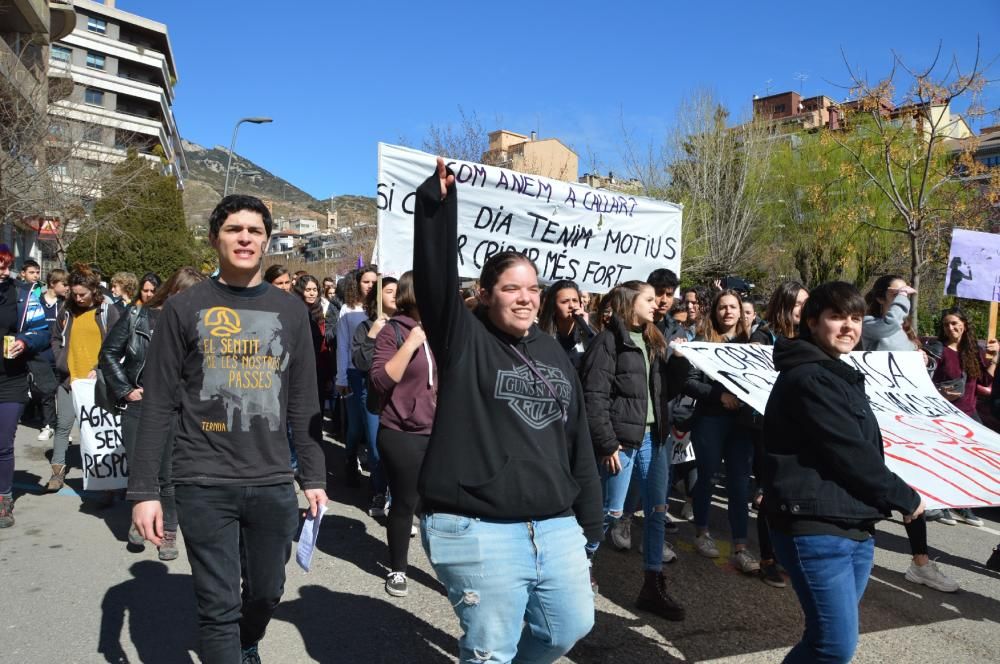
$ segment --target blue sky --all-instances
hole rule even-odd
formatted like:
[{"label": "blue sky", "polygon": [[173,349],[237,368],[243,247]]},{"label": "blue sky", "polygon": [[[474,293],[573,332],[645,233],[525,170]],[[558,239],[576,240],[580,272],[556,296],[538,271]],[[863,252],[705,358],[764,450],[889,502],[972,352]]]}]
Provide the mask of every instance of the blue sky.
[{"label": "blue sky", "polygon": [[[117,7],[167,23],[179,71],[175,112],[182,137],[204,145],[229,145],[234,121],[249,115],[271,115],[273,124],[241,127],[236,151],[319,198],[342,194],[375,194],[378,141],[397,143],[402,136],[418,148],[430,125],[457,122],[459,106],[478,115],[487,130],[499,128],[561,139],[579,152],[581,172],[588,169],[593,154],[602,170],[621,170],[622,121],[641,141],[658,140],[672,123],[680,99],[698,88],[710,87],[736,115],[747,113],[753,95],[793,90],[843,99],[848,78],[840,50],[873,78],[889,72],[892,48],[913,64],[929,64],[940,40],[945,54],[970,67],[979,35],[985,60],[1000,57],[1000,2],[985,0],[947,3],[912,0],[906,4],[848,0],[831,3],[759,2],[576,1],[572,2],[433,3],[387,0],[375,2],[240,0],[118,0]],[[993,66],[985,100],[990,108],[1000,107],[1000,59]],[[795,74],[809,74],[802,84]]]}]

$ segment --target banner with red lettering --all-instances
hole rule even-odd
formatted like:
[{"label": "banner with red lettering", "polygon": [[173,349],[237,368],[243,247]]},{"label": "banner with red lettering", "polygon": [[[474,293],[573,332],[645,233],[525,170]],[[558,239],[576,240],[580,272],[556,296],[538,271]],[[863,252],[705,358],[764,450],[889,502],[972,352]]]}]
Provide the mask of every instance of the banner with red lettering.
[{"label": "banner with red lettering", "polygon": [[77,415],[81,439],[81,457],[85,490],[117,490],[126,488],[128,479],[128,464],[122,439],[120,416],[118,412],[109,412],[94,403],[95,379],[79,379],[72,382],[71,387],[75,411]]},{"label": "banner with red lettering", "polygon": [[[865,375],[867,397],[879,423],[883,437],[886,462],[890,469],[923,495],[928,508],[976,507],[1000,505],[1000,435],[965,415],[939,394],[927,374],[921,353],[912,352],[854,352],[841,359]],[[771,346],[692,342],[674,346],[699,369],[722,384],[742,401],[763,414],[777,374],[772,363]]]},{"label": "banner with red lettering", "polygon": [[[504,167],[445,159],[455,174],[458,199],[458,249],[456,257],[460,276],[478,278],[485,261],[492,255],[509,249],[527,254],[538,266],[540,282],[549,283],[561,279],[573,279],[583,290],[603,293],[620,282],[645,279],[654,269],[669,268],[680,276],[682,207],[671,202],[646,198],[624,191],[597,189],[575,182],[576,172],[566,174],[573,182],[517,172]],[[412,149],[380,143],[377,194],[378,236],[374,261],[385,275],[397,276],[412,267],[414,202],[416,189],[435,171],[436,156]]]}]

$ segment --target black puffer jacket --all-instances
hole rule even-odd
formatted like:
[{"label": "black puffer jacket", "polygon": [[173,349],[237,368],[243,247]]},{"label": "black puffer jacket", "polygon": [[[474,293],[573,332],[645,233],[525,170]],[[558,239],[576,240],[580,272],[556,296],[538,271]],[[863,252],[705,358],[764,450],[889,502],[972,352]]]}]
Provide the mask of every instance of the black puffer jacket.
[{"label": "black puffer jacket", "polygon": [[102,372],[109,391],[114,399],[119,403],[131,391],[141,386],[142,371],[145,365],[148,346],[152,337],[147,308],[131,306],[117,322],[104,339],[99,356],[98,369]]},{"label": "black puffer jacket", "polygon": [[821,528],[796,528],[796,521],[837,522],[844,528],[868,529],[868,525],[896,510],[910,515],[920,503],[919,495],[885,466],[880,427],[867,401],[862,374],[842,361],[833,358],[809,341],[781,339],[774,346],[774,364],[779,373],[766,407],[764,433],[766,452],[763,471],[764,503],[778,528],[795,533],[826,532]]},{"label": "black puffer jacket", "polygon": [[589,427],[596,456],[608,456],[617,451],[618,447],[637,448],[641,445],[647,426],[648,400],[652,394],[655,423],[652,428],[655,443],[664,443],[669,413],[669,402],[673,395],[669,393],[665,360],[660,356],[652,357],[648,385],[646,381],[646,367],[643,353],[633,342],[624,325],[617,317],[613,317],[606,328],[594,338],[583,357],[580,370]]}]

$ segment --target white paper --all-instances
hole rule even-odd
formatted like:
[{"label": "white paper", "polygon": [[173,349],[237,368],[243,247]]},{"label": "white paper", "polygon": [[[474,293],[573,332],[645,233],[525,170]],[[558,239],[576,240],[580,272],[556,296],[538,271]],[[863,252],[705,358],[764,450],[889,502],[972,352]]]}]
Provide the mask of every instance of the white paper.
[{"label": "white paper", "polygon": [[297,547],[296,558],[299,565],[307,572],[310,570],[311,563],[319,533],[321,520],[327,509],[326,505],[319,505],[318,516],[314,518],[308,513],[304,522],[300,535]]}]

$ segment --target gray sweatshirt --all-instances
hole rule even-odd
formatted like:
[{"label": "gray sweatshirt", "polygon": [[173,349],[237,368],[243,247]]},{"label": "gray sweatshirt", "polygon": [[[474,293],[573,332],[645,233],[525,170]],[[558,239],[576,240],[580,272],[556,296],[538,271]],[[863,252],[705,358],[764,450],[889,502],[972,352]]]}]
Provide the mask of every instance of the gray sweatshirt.
[{"label": "gray sweatshirt", "polygon": [[865,316],[863,320],[862,344],[865,351],[912,351],[916,349],[902,327],[908,316],[911,304],[908,296],[901,293],[895,297],[887,313],[883,317]]}]

